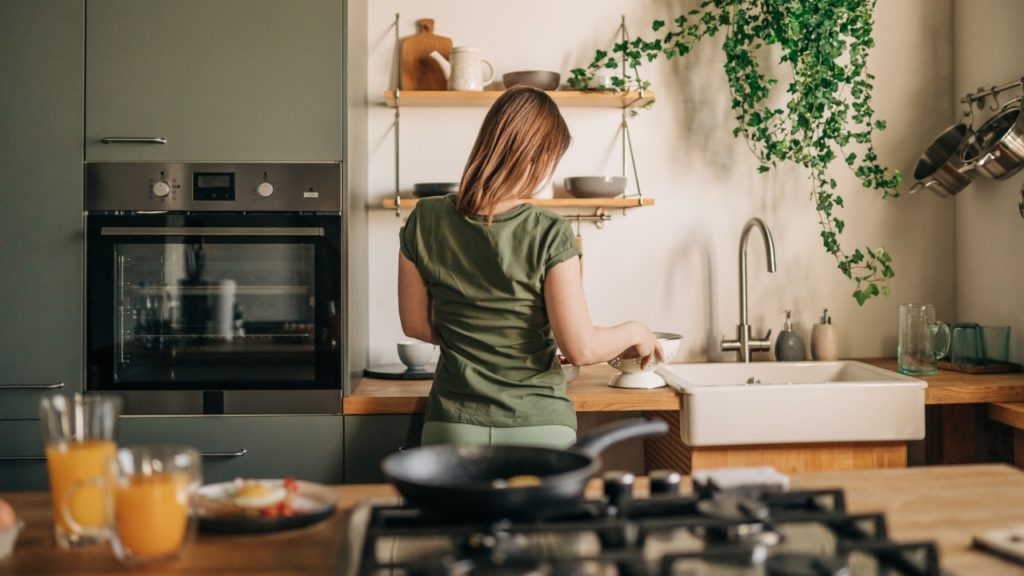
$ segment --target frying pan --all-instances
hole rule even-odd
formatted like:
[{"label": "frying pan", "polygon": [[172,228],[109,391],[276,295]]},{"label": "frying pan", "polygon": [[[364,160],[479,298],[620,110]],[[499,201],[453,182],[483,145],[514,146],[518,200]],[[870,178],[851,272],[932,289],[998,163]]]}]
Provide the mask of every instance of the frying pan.
[{"label": "frying pan", "polygon": [[[609,446],[623,440],[667,432],[668,426],[664,421],[635,418],[615,422],[599,427],[566,450],[525,446],[437,445],[416,448],[392,454],[381,462],[383,473],[409,503],[419,507],[461,517],[527,519],[539,517],[551,509],[581,498],[587,483],[603,467],[599,454]],[[535,486],[507,486],[507,479],[523,475],[539,477]]]}]

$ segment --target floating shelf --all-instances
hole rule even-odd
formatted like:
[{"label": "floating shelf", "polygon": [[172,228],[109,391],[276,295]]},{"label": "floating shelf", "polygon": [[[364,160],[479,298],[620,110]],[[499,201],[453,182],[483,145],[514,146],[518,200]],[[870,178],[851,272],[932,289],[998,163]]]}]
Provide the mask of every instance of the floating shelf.
[{"label": "floating shelf", "polygon": [[[620,93],[569,91],[546,91],[559,106],[582,108],[632,108],[642,106],[654,101],[656,95],[652,91]],[[489,107],[503,91],[401,91],[400,98],[401,107]],[[388,107],[395,108],[399,103],[394,91],[385,91],[385,99]]]},{"label": "floating shelf", "polygon": [[[596,198],[583,198],[532,199],[526,201],[537,206],[551,208],[610,208],[623,209],[654,205],[654,198],[631,197],[610,199]],[[401,207],[413,208],[419,200],[415,198],[401,198]],[[383,200],[382,204],[384,208],[392,209],[396,208],[395,198],[388,198]]]}]

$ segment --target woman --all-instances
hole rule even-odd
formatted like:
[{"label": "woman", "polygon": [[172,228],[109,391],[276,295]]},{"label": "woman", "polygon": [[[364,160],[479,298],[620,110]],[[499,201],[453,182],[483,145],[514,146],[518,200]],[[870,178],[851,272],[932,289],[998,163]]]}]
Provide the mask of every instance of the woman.
[{"label": "woman", "polygon": [[556,342],[570,363],[582,366],[606,361],[624,352],[648,361],[663,354],[654,334],[640,323],[628,322],[611,327],[595,327],[591,321],[580,278],[579,254],[570,226],[562,217],[524,201],[548,181],[572,139],[555,103],[543,91],[518,86],[503,93],[488,112],[472,150],[456,195],[420,200],[402,229],[399,262],[399,310],[403,332],[408,336],[440,345],[441,352],[426,410],[422,444],[451,443],[523,444],[565,448],[575,442],[576,416],[556,354]]}]

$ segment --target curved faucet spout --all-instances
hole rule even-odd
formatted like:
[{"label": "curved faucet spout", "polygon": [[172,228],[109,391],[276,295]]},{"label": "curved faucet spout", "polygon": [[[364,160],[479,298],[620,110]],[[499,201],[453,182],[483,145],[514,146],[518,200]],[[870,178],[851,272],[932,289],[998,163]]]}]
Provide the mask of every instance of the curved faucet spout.
[{"label": "curved faucet spout", "polygon": [[774,273],[777,269],[774,242],[769,228],[760,218],[754,217],[747,221],[742,231],[739,245],[740,301],[740,325],[748,325],[747,257],[746,252],[750,232],[755,227],[759,228],[764,241],[767,258],[767,268],[769,273]]}]

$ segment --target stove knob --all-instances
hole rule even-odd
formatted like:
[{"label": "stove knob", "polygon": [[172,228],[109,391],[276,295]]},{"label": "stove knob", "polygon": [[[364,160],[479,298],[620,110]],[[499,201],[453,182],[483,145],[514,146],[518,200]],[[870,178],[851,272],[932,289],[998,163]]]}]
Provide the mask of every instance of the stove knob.
[{"label": "stove knob", "polygon": [[677,472],[670,470],[661,469],[652,471],[649,476],[650,482],[650,491],[651,495],[678,495],[681,482],[681,475]]},{"label": "stove knob", "polygon": [[608,471],[603,474],[604,488],[604,492],[610,504],[617,507],[632,497],[633,489],[635,478],[634,474],[624,471]]},{"label": "stove knob", "polygon": [[265,198],[269,197],[273,194],[274,190],[273,185],[268,182],[262,182],[257,188],[257,192],[261,197]]},{"label": "stove knob", "polygon": [[167,197],[171,190],[169,184],[165,181],[160,180],[153,185],[152,190],[153,194],[158,197]]}]

